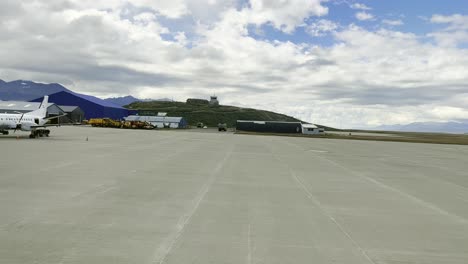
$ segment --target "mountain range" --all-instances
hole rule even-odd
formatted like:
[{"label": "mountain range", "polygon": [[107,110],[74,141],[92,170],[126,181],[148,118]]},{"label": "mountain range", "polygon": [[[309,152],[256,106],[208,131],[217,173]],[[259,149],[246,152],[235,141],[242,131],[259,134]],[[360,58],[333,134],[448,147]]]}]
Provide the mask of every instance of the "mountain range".
[{"label": "mountain range", "polygon": [[[63,91],[72,91],[59,84],[55,83],[48,84],[40,83],[32,82],[34,81],[19,80],[8,82],[6,82],[0,79],[0,100],[7,101],[28,101],[36,99],[43,96]],[[106,101],[120,106],[124,106],[130,104],[134,102],[145,101],[153,101],[153,99],[139,99],[132,96],[125,96],[123,97],[116,97],[104,99]],[[172,101],[169,99],[165,98],[163,99],[158,99],[158,101]]]},{"label": "mountain range", "polygon": [[71,91],[61,85],[56,83],[46,84],[41,83],[37,83],[30,81],[19,80],[7,82],[0,80],[0,100],[7,101],[29,101],[41,97],[45,95],[51,94],[62,91]]},{"label": "mountain range", "polygon": [[424,132],[431,133],[429,132],[442,133],[454,133],[459,134],[468,133],[468,119],[460,122],[417,122],[403,125],[399,124],[395,125],[384,125],[373,128],[373,130],[390,131],[413,132]]}]

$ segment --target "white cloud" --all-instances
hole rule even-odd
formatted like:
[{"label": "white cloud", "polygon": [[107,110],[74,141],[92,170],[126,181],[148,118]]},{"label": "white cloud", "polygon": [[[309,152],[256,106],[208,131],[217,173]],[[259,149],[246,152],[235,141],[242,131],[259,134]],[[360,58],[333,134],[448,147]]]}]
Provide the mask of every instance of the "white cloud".
[{"label": "white cloud", "polygon": [[174,37],[175,40],[177,40],[177,42],[183,46],[186,46],[187,44],[187,38],[185,34],[185,32],[177,32]]},{"label": "white cloud", "polygon": [[138,8],[149,9],[163,16],[170,18],[179,18],[189,13],[188,2],[183,0],[160,0],[156,1],[150,0],[108,0],[104,1],[86,0],[52,0],[48,1],[42,0],[34,1],[30,0],[26,0],[26,5],[35,2],[36,5],[46,7],[57,6],[71,8],[77,10],[93,9],[102,10],[122,10],[126,8],[130,5]]},{"label": "white cloud", "polygon": [[322,36],[326,34],[331,32],[335,32],[339,27],[339,24],[336,23],[332,21],[323,19],[321,19],[317,21],[312,23],[306,27],[306,32],[312,36],[317,37]]},{"label": "white cloud", "polygon": [[462,107],[442,106],[437,106],[433,108],[431,108],[429,114],[432,115],[437,119],[447,120],[448,119],[455,119],[464,120],[468,119],[468,109],[460,108]]},{"label": "white cloud", "polygon": [[430,20],[431,23],[438,24],[442,24],[447,26],[442,30],[428,34],[429,36],[434,38],[440,45],[450,47],[455,47],[460,44],[464,43],[468,43],[468,16],[459,15],[459,14],[449,16],[437,15],[433,15]]},{"label": "white cloud", "polygon": [[373,9],[369,7],[364,4],[360,3],[353,3],[355,4],[351,4],[350,7],[353,9],[366,10],[370,10]]},{"label": "white cloud", "polygon": [[451,24],[453,27],[460,28],[468,29],[468,16],[457,14],[449,16],[445,16],[436,14],[432,16],[430,20],[432,23],[447,24]]},{"label": "white cloud", "polygon": [[142,24],[147,24],[155,21],[156,19],[156,15],[153,13],[147,12],[143,12],[145,13],[140,13],[132,18],[134,19],[134,20]]},{"label": "white cloud", "polygon": [[355,14],[355,16],[358,20],[363,21],[374,20],[374,16],[372,14],[362,11],[364,12],[359,12]]},{"label": "white cloud", "polygon": [[404,22],[401,20],[393,20],[385,19],[381,21],[383,22],[381,23],[387,24],[385,25],[396,26],[400,26],[404,25]]},{"label": "white cloud", "polygon": [[209,0],[205,1],[197,0],[187,0],[187,5],[189,9],[190,14],[193,19],[202,23],[212,23],[218,21],[221,17],[223,13],[229,9],[237,5],[237,0]]},{"label": "white cloud", "polygon": [[247,11],[249,18],[249,22],[259,25],[270,22],[276,29],[289,33],[292,33],[299,25],[303,24],[305,19],[311,16],[322,16],[328,13],[327,7],[321,5],[322,0],[251,0],[250,3],[251,8]]}]

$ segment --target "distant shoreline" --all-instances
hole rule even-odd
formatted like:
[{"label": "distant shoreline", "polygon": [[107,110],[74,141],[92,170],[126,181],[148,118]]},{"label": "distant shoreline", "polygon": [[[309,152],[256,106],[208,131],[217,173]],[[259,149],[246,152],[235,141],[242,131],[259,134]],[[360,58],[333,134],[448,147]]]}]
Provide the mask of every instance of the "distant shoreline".
[{"label": "distant shoreline", "polygon": [[[397,132],[358,130],[360,131],[341,131],[342,134],[334,133],[327,133],[319,135],[290,134],[270,133],[249,132],[243,131],[236,131],[235,134],[242,135],[276,136],[295,137],[317,139],[330,139],[353,140],[380,141],[392,142],[413,143],[439,144],[468,145],[468,135],[462,134],[429,133],[409,132]],[[368,135],[353,134],[354,133],[368,133]],[[379,134],[395,135],[393,136],[387,136],[377,135]]]}]

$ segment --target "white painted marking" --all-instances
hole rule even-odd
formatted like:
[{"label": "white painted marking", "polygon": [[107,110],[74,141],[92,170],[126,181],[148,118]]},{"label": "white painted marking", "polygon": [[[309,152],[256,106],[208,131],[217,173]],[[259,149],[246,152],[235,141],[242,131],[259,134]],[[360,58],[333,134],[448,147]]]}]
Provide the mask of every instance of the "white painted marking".
[{"label": "white painted marking", "polygon": [[221,162],[219,162],[215,169],[211,173],[209,178],[200,190],[185,214],[180,217],[177,225],[174,231],[169,234],[159,246],[156,252],[154,257],[155,261],[153,262],[160,264],[164,263],[167,257],[183,233],[187,225],[199,207],[202,201],[215,181],[219,173],[224,166],[226,162],[230,157],[233,151],[232,147],[225,155]]},{"label": "white painted marking", "polygon": [[43,171],[48,171],[53,170],[60,169],[71,166],[77,163],[73,161],[65,161],[67,162],[63,162],[57,163],[49,167],[43,167],[38,170]]},{"label": "white painted marking", "polygon": [[[463,223],[464,224],[468,224],[468,220],[458,215],[454,214],[442,209],[435,205],[425,201],[410,194],[404,192],[391,186],[385,184],[375,179],[362,174],[340,164],[334,161],[329,159],[322,156],[315,155],[316,157],[332,164],[339,167],[345,171],[350,172],[354,175],[370,182],[382,188],[396,193],[411,200],[417,204],[430,209],[441,214],[446,216],[457,222]],[[297,148],[300,148],[298,146],[292,143],[287,142],[287,144],[294,146]]]},{"label": "white painted marking", "polygon": [[250,222],[248,226],[247,241],[248,251],[247,260],[247,264],[252,264],[252,255],[251,238],[251,226]]},{"label": "white painted marking", "polygon": [[101,185],[94,187],[90,190],[85,191],[76,195],[71,198],[74,199],[85,197],[95,197],[99,195],[101,195],[114,190],[118,189],[118,187],[114,185],[110,185],[102,184]]},{"label": "white painted marking", "polygon": [[322,213],[330,219],[338,228],[352,243],[360,252],[366,259],[368,261],[373,264],[376,264],[370,257],[367,253],[359,244],[345,229],[332,215],[328,213],[322,205],[320,201],[311,193],[302,181],[300,177],[301,176],[296,175],[294,171],[287,165],[290,173],[298,184],[301,189],[305,192],[307,197],[317,206]]},{"label": "white painted marking", "polygon": [[372,183],[382,188],[396,193],[411,200],[417,204],[430,209],[448,217],[457,222],[460,222],[464,224],[468,224],[468,220],[458,215],[449,212],[437,206],[412,195],[404,192],[391,186],[385,184],[373,178],[364,175],[329,159],[322,157],[317,156],[317,157],[325,160],[341,168],[346,171],[351,173]]},{"label": "white painted marking", "polygon": [[311,152],[322,153],[326,153],[329,151],[321,150],[317,150],[311,149],[306,151]]},{"label": "white painted marking", "polygon": [[369,263],[376,264],[369,256],[365,250],[361,247],[357,241],[352,238],[352,237],[338,221],[328,212],[317,198],[311,193],[303,182],[301,178],[297,175],[287,162],[284,161],[280,158],[270,149],[272,154],[274,158],[283,163],[288,169],[289,174],[295,181],[299,188],[303,190],[309,200],[321,211],[323,215],[329,218],[338,228],[351,242],[360,252],[363,256]]}]

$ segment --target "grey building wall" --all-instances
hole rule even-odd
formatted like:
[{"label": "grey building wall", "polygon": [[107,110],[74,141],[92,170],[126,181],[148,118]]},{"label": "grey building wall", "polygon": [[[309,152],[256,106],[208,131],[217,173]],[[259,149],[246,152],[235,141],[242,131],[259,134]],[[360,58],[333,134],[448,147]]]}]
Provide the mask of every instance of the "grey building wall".
[{"label": "grey building wall", "polygon": [[302,133],[302,126],[300,122],[285,122],[263,121],[238,120],[236,123],[236,130],[254,132],[277,133]]},{"label": "grey building wall", "polygon": [[76,106],[59,106],[65,111],[66,115],[65,117],[61,117],[60,120],[61,123],[81,123],[85,118],[85,114],[83,110],[80,107]]}]

